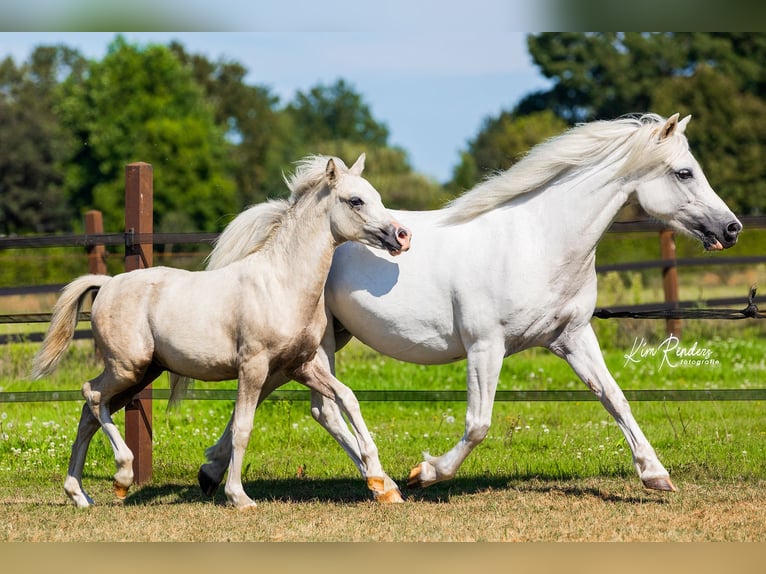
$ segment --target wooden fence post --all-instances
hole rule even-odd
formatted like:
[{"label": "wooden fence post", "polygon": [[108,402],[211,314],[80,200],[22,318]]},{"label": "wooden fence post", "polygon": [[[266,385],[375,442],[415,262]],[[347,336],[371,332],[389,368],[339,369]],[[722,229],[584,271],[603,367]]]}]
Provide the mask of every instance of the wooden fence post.
[{"label": "wooden fence post", "polygon": [[[676,248],[674,240],[674,235],[672,230],[665,228],[660,231],[660,252],[661,259],[670,261],[669,265],[663,267],[663,283],[665,299],[665,303],[672,303],[674,308],[678,308],[679,297],[679,293],[676,260]],[[666,321],[666,330],[668,335],[674,335],[680,338],[682,328],[681,319],[669,318]]]},{"label": "wooden fence post", "polygon": [[[107,274],[105,258],[106,251],[105,246],[100,244],[87,247],[89,273],[94,274]],[[85,232],[89,235],[98,235],[104,233],[102,212],[97,210],[90,210],[85,213]]]},{"label": "wooden fence post", "polygon": [[[126,240],[125,269],[129,271],[152,266],[153,244],[151,240],[146,241],[146,234],[153,233],[153,170],[150,164],[139,162],[126,165],[125,176],[125,218]],[[126,442],[134,456],[133,467],[135,484],[150,482],[152,474],[152,412],[151,385],[149,385],[126,406],[125,417],[125,430]]]}]

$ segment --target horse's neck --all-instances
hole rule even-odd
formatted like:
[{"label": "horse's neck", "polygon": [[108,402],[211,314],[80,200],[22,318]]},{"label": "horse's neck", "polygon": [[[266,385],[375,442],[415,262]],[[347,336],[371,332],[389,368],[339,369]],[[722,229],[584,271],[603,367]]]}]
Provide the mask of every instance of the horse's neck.
[{"label": "horse's neck", "polygon": [[615,166],[607,169],[588,171],[577,175],[570,180],[557,182],[549,188],[540,192],[534,201],[527,202],[535,220],[543,226],[543,232],[538,235],[542,241],[547,241],[550,254],[558,250],[564,259],[573,260],[593,260],[598,243],[628,199],[628,194],[622,182],[614,178]]},{"label": "horse's neck", "polygon": [[263,254],[273,262],[272,268],[291,284],[291,290],[305,294],[314,294],[321,297],[336,245],[333,237],[327,212],[329,203],[327,197],[317,199],[309,198],[295,205],[292,211],[288,213]]}]

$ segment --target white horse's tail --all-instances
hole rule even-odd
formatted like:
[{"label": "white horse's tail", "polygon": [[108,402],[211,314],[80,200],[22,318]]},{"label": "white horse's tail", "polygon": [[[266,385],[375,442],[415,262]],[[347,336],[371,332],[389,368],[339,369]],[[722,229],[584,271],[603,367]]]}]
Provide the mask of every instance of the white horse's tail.
[{"label": "white horse's tail", "polygon": [[99,289],[112,278],[106,275],[85,275],[74,280],[64,288],[60,297],[54,307],[52,319],[48,331],[40,349],[34,358],[32,373],[33,379],[38,379],[53,372],[67,349],[73,337],[82,305],[85,297],[90,291]]},{"label": "white horse's tail", "polygon": [[169,371],[168,372],[170,391],[168,406],[168,408],[172,408],[177,407],[185,396],[189,387],[194,380]]}]

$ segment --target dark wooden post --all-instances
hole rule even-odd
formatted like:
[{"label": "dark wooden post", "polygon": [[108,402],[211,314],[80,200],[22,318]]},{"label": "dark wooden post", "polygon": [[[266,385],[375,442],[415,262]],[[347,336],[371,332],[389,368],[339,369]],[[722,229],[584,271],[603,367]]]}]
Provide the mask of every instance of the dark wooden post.
[{"label": "dark wooden post", "polygon": [[[664,229],[660,231],[660,245],[661,259],[671,261],[668,265],[663,268],[663,283],[665,299],[666,303],[672,303],[674,308],[677,308],[679,299],[679,293],[676,260],[676,249],[674,238],[673,231],[669,229]],[[670,318],[666,320],[666,330],[668,335],[672,334],[680,338],[682,327],[680,319]]]},{"label": "dark wooden post", "polygon": [[[126,240],[125,270],[130,271],[152,266],[153,245],[151,240],[146,241],[146,235],[153,233],[153,170],[150,164],[140,162],[126,165],[125,178],[125,218]],[[152,413],[151,384],[126,406],[125,421],[126,442],[134,456],[133,466],[135,483],[140,484],[150,481],[152,474]]]},{"label": "dark wooden post", "polygon": [[[105,258],[105,249],[104,245],[92,245],[87,248],[89,273],[94,274],[107,274]],[[89,235],[98,235],[104,233],[102,212],[95,210],[90,210],[85,213],[85,232]]]}]

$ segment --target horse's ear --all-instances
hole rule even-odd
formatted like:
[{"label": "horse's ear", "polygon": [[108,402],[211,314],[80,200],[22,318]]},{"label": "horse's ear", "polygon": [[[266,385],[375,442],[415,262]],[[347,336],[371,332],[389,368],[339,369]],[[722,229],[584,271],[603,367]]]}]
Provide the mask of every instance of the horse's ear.
[{"label": "horse's ear", "polygon": [[678,123],[679,114],[675,113],[669,118],[661,129],[659,136],[658,141],[662,141],[672,136],[677,128],[679,121]]},{"label": "horse's ear", "polygon": [[679,134],[683,134],[692,116],[688,115],[679,121],[678,126],[678,132]]},{"label": "horse's ear", "polygon": [[365,166],[366,153],[361,153],[361,154],[354,164],[350,167],[350,173],[357,176],[361,176]]},{"label": "horse's ear", "polygon": [[325,174],[328,180],[331,184],[335,183],[337,179],[337,168],[334,161],[331,157],[327,162]]}]

